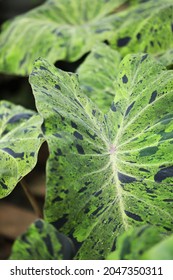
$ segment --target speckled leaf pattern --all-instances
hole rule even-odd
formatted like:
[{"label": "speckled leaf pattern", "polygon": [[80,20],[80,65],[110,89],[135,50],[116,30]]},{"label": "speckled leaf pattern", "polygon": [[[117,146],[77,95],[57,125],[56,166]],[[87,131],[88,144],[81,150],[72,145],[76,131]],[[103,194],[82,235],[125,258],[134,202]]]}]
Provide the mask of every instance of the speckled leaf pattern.
[{"label": "speckled leaf pattern", "polygon": [[7,196],[14,188],[21,179],[33,169],[37,161],[37,155],[40,147],[43,142],[43,137],[41,129],[42,119],[39,115],[34,112],[30,110],[25,109],[21,106],[14,105],[6,101],[1,101],[0,104],[0,198]]},{"label": "speckled leaf pattern", "polygon": [[166,237],[165,236],[159,233],[157,229],[158,228],[156,228],[152,226],[147,225],[137,228],[133,228],[125,232],[118,237],[115,251],[110,253],[107,257],[107,259],[112,260],[138,260],[143,258],[143,254],[144,254],[154,246],[164,239]]},{"label": "speckled leaf pattern", "polygon": [[129,53],[144,52],[152,54],[167,66],[172,64],[173,62],[172,54],[173,50],[173,1],[171,0],[162,1],[148,1],[145,3],[133,7],[129,10],[121,14],[121,24],[117,30],[112,35],[109,42],[112,42],[112,46],[122,53],[123,56]]},{"label": "speckled leaf pattern", "polygon": [[[9,259],[12,260],[56,260],[69,259],[72,245],[71,240],[66,237],[62,234],[57,231],[52,225],[48,223],[43,220],[39,219],[32,223],[25,233],[18,237],[14,243],[12,248],[12,252]],[[68,250],[70,252],[67,252],[67,248]]]},{"label": "speckled leaf pattern", "polygon": [[106,112],[109,109],[114,97],[115,93],[114,86],[113,88],[113,83],[118,72],[118,68],[121,58],[120,54],[117,51],[113,50],[108,46],[102,43],[95,45],[92,51],[81,65],[77,70],[77,72],[79,75],[79,79],[80,85],[82,89],[99,107],[101,109]]},{"label": "speckled leaf pattern", "polygon": [[74,61],[90,50],[95,43],[99,41],[106,40],[111,29],[112,16],[107,16],[109,13],[126,1],[124,0],[72,0],[48,0],[42,5],[27,13],[5,23],[0,38],[0,50],[1,54],[0,59],[0,72],[14,73],[23,75],[27,75],[31,71],[34,60],[40,57],[44,57],[53,63],[58,60],[66,59],[70,61]]},{"label": "speckled leaf pattern", "polygon": [[81,244],[77,259],[97,259],[104,258],[111,250],[114,245],[118,235],[130,228],[148,223],[156,226],[161,232],[168,232],[173,230],[173,193],[172,189],[173,181],[173,155],[172,151],[173,135],[173,72],[165,69],[162,65],[157,63],[146,54],[127,55],[120,65],[117,80],[115,78],[114,85],[116,94],[108,112],[105,116],[87,96],[83,94],[79,86],[79,82],[76,74],[67,73],[57,69],[44,60],[37,60],[30,79],[36,100],[37,109],[44,119],[44,133],[49,146],[50,155],[47,167],[47,193],[45,207],[45,217],[47,221],[55,223],[63,233],[69,234]]}]

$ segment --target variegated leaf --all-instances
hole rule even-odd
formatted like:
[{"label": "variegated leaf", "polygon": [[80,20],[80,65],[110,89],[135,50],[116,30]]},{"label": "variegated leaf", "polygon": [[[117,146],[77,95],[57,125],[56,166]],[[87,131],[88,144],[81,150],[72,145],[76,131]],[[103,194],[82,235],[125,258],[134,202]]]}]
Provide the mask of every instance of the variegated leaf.
[{"label": "variegated leaf", "polygon": [[172,0],[160,1],[154,1],[145,1],[139,5],[133,7],[129,10],[121,13],[121,24],[117,30],[113,33],[110,39],[111,45],[120,52],[123,56],[129,53],[143,52],[152,54],[167,66],[173,64],[172,54],[173,44],[173,4]]},{"label": "variegated leaf", "polygon": [[111,29],[111,24],[112,18],[108,15],[123,3],[127,1],[123,0],[91,0],[48,0],[42,5],[34,9],[7,22],[3,25],[3,29],[0,36],[0,50],[1,54],[0,59],[0,72],[14,73],[23,75],[27,75],[31,71],[34,60],[41,56],[42,57],[46,57],[49,61],[54,63],[57,60],[66,59],[70,61],[74,61],[90,50],[95,43],[99,41],[106,40]]},{"label": "variegated leaf", "polygon": [[34,222],[27,230],[27,231],[20,236],[16,239],[13,245],[11,254],[9,259],[12,260],[54,260],[71,259],[73,253],[73,247],[72,243],[69,238],[60,233],[50,224],[40,219]]},{"label": "variegated leaf", "polygon": [[7,196],[14,188],[21,179],[33,169],[37,161],[37,157],[39,149],[44,140],[41,129],[42,119],[39,115],[32,111],[5,101],[1,101],[0,104],[0,198]]},{"label": "variegated leaf", "polygon": [[116,250],[108,255],[107,259],[112,260],[137,260],[142,259],[144,254],[153,247],[157,244],[159,244],[160,241],[166,237],[162,234],[158,233],[158,231],[155,227],[147,225],[148,226],[144,226],[137,228],[131,229],[125,232],[121,235],[118,238],[116,245]]},{"label": "variegated leaf", "polygon": [[45,217],[47,221],[57,224],[62,232],[69,234],[81,245],[77,258],[84,259],[92,259],[103,258],[110,252],[116,241],[118,235],[132,227],[147,224],[155,225],[162,232],[169,232],[173,230],[173,209],[172,205],[173,197],[173,155],[172,151],[173,135],[173,72],[165,69],[162,65],[157,63],[146,54],[127,55],[120,64],[118,77],[114,80],[115,97],[108,112],[105,116],[93,102],[82,93],[76,74],[67,73],[57,69],[44,60],[37,60],[30,78],[39,113],[44,117],[44,131],[49,147],[50,155],[47,167],[47,191],[45,207]]},{"label": "variegated leaf", "polygon": [[121,58],[120,54],[117,51],[113,50],[108,46],[104,44],[97,44],[92,50],[92,51],[78,69],[77,72],[79,75],[79,79],[80,85],[83,91],[105,112],[107,111],[111,104],[113,100],[115,94],[115,90],[113,84],[118,72],[118,68]]}]

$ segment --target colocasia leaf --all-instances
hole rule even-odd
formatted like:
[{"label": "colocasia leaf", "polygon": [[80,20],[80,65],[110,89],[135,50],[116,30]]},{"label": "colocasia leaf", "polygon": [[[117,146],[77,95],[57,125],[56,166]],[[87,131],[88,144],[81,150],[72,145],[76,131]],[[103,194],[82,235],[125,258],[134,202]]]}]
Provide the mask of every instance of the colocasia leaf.
[{"label": "colocasia leaf", "polygon": [[21,15],[5,23],[0,37],[0,50],[1,54],[0,61],[0,71],[10,73],[26,75],[31,71],[34,60],[41,56],[42,57],[46,57],[49,61],[54,63],[57,60],[66,59],[70,61],[74,61],[90,50],[96,42],[106,40],[111,29],[111,24],[112,18],[108,15],[127,0],[124,0],[73,0],[48,0],[42,5],[23,15]]},{"label": "colocasia leaf", "polygon": [[71,259],[73,252],[73,246],[71,240],[62,234],[57,231],[52,225],[42,220],[36,220],[28,229],[25,233],[22,234],[14,243],[10,257],[11,260],[54,260]]},{"label": "colocasia leaf", "polygon": [[48,143],[50,152],[47,168],[47,191],[45,207],[45,217],[47,221],[55,223],[62,232],[73,237],[81,246],[78,252],[77,259],[101,259],[108,255],[115,243],[118,235],[132,227],[150,224],[157,227],[160,232],[169,232],[173,230],[173,209],[172,205],[173,199],[173,112],[173,72],[165,69],[162,65],[157,63],[146,54],[127,55],[120,64],[118,76],[114,83],[115,97],[108,112],[105,116],[92,101],[83,94],[79,86],[79,82],[76,74],[67,73],[57,69],[44,60],[37,60],[30,78],[39,113],[44,117],[44,133]]},{"label": "colocasia leaf", "polygon": [[142,255],[141,259],[146,260],[150,259],[151,260],[173,260],[173,235],[169,236],[171,237],[168,237],[151,248]]},{"label": "colocasia leaf", "polygon": [[144,226],[137,228],[128,230],[128,231],[119,236],[117,242],[116,246],[116,250],[114,252],[110,253],[107,259],[112,260],[138,260],[142,258],[143,258],[143,254],[144,254],[154,246],[152,245],[158,244],[165,237],[158,233],[158,232],[157,228],[147,225],[148,226]]},{"label": "colocasia leaf", "polygon": [[117,30],[111,35],[110,41],[113,47],[117,49],[123,56],[129,53],[142,52],[146,52],[152,54],[167,66],[173,64],[173,0],[160,1],[150,1],[141,1],[143,2],[147,2],[133,7],[125,12],[121,13],[121,24]]},{"label": "colocasia leaf", "polygon": [[6,101],[1,101],[0,104],[0,198],[7,196],[14,188],[21,179],[33,169],[37,161],[37,157],[39,149],[44,140],[41,129],[42,119],[39,115],[34,112],[30,110],[27,110],[20,106],[14,105]]},{"label": "colocasia leaf", "polygon": [[94,47],[92,51],[78,69],[77,72],[79,76],[80,85],[82,89],[102,110],[107,111],[111,104],[113,100],[115,94],[115,90],[113,84],[118,72],[118,67],[120,63],[121,57],[119,53],[106,45],[101,43]]}]

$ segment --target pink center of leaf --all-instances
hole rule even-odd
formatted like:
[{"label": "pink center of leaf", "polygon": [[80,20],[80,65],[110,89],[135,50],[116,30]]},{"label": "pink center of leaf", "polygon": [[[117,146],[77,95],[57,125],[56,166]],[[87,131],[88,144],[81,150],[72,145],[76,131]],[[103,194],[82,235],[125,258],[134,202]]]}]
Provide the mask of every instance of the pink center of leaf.
[{"label": "pink center of leaf", "polygon": [[116,147],[115,146],[111,144],[110,147],[110,148],[109,150],[110,154],[114,154],[116,150]]}]

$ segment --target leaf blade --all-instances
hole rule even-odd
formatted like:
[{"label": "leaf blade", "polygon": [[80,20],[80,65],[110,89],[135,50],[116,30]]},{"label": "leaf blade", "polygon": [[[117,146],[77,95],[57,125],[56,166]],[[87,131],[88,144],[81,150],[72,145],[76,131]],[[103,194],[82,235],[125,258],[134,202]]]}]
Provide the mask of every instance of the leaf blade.
[{"label": "leaf blade", "polygon": [[[44,60],[37,61],[30,79],[35,97],[38,110],[45,120],[45,136],[51,151],[47,167],[48,185],[45,213],[46,219],[56,224],[60,223],[60,230],[68,234],[72,234],[81,247],[76,258],[85,259],[103,258],[111,249],[118,235],[129,228],[150,223],[158,227],[159,231],[172,231],[173,227],[171,201],[168,200],[168,193],[172,198],[172,153],[170,157],[170,162],[165,162],[165,157],[169,155],[172,136],[170,133],[167,145],[156,143],[156,149],[150,149],[150,135],[152,138],[153,129],[148,136],[148,151],[139,145],[138,151],[132,150],[132,155],[121,143],[125,143],[124,139],[132,141],[132,137],[139,132],[139,140],[141,131],[148,129],[147,121],[142,119],[140,112],[146,108],[149,123],[154,124],[165,118],[163,131],[172,130],[172,117],[169,112],[173,105],[172,90],[171,92],[173,71],[168,71],[145,54],[128,55],[122,62],[116,84],[116,93],[115,98],[107,115],[103,114],[93,102],[81,92],[76,74],[65,73],[51,66]],[[158,102],[160,96],[169,97],[169,110]],[[47,92],[51,92],[51,96],[43,95],[41,91],[46,81],[48,87]],[[140,126],[127,127],[133,117]],[[154,86],[158,91],[158,95],[150,102]],[[50,110],[45,107],[45,102],[39,102],[46,97],[46,104],[50,103]],[[157,79],[162,76],[167,78],[165,83],[161,78],[159,84]],[[143,83],[138,83],[143,75]],[[141,91],[141,87],[146,87],[146,91]],[[156,129],[155,134],[160,133],[160,129]],[[128,106],[132,109],[126,114]],[[148,83],[151,79],[153,87]],[[151,115],[149,120],[149,113],[155,112]],[[137,103],[131,106],[132,101]],[[141,98],[141,102],[135,102]],[[159,153],[164,154],[161,158]],[[161,109],[160,114],[156,113]],[[149,169],[151,163],[153,167]],[[141,148],[142,153],[138,152]]]},{"label": "leaf blade", "polygon": [[14,188],[21,179],[33,169],[37,161],[37,155],[40,147],[43,142],[43,135],[41,129],[42,119],[39,115],[32,111],[24,109],[23,107],[14,105],[6,101],[1,101],[0,104],[0,156],[1,165],[0,172],[0,196],[1,198],[8,195]]}]

